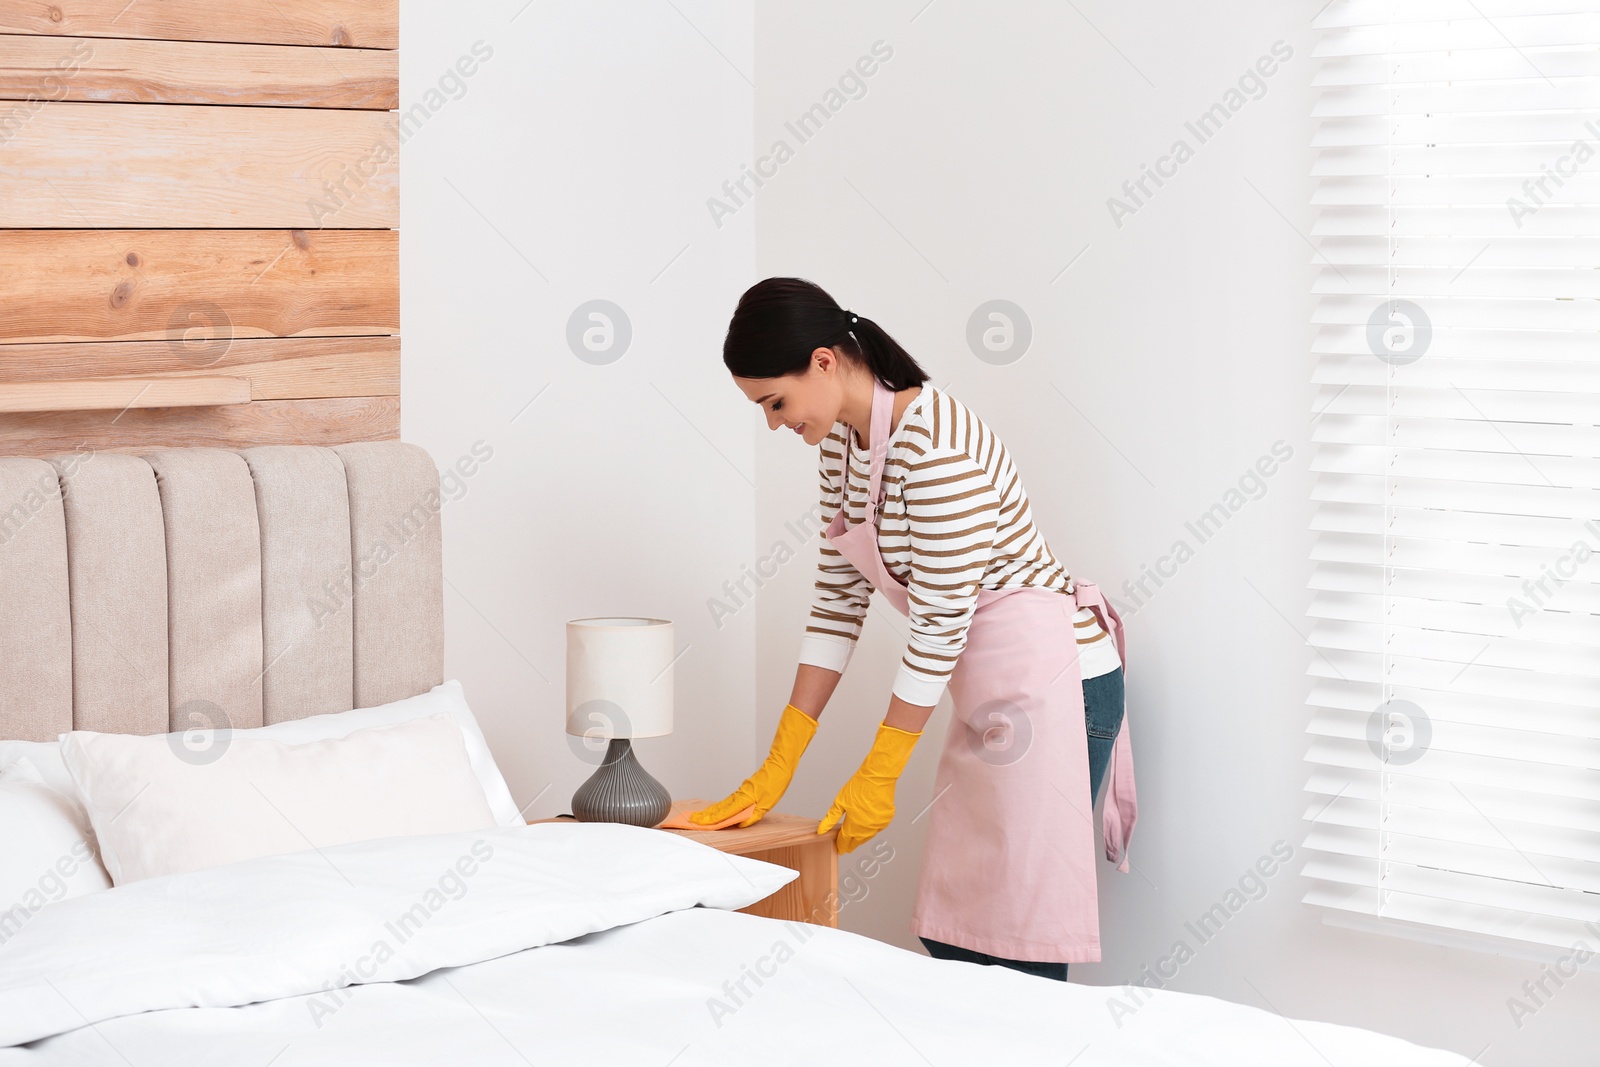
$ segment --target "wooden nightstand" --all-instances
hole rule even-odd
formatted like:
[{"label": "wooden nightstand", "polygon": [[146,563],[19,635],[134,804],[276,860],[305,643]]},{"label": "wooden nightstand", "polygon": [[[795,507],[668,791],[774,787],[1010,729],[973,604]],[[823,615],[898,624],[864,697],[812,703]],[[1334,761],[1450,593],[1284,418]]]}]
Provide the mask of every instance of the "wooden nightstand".
[{"label": "wooden nightstand", "polygon": [[[817,834],[818,819],[773,812],[748,828],[732,827],[717,831],[665,829],[661,832],[678,834],[709,845],[727,853],[766,861],[796,870],[800,876],[766,898],[738,911],[837,928],[838,898],[838,858],[835,848],[836,827],[825,834]],[[700,810],[713,802],[689,797],[673,800],[673,810]],[[568,816],[529,822],[575,821]]]}]

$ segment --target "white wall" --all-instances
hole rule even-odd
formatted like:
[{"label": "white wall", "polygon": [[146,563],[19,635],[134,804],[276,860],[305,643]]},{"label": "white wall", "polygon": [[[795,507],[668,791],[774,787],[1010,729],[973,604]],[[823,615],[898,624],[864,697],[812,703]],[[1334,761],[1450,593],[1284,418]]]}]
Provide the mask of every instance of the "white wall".
[{"label": "white wall", "polygon": [[[814,511],[815,453],[765,426],[720,368],[720,342],[738,293],[767,274],[804,275],[877,320],[1006,440],[1056,555],[1116,596],[1129,627],[1129,705],[1142,807],[1128,876],[1101,864],[1103,963],[1072,966],[1073,981],[1109,985],[1134,980],[1184,942],[1193,950],[1168,987],[1393,1033],[1500,1064],[1585,1064],[1599,978],[1581,974],[1519,1030],[1505,1007],[1539,964],[1329,928],[1300,900],[1306,739],[1311,299],[1309,165],[1313,3],[1238,0],[1204,5],[1016,2],[570,4],[513,0],[465,13],[406,2],[403,98],[408,106],[479,38],[495,53],[404,147],[405,434],[446,465],[482,438],[496,451],[445,513],[449,672],[462,678],[515,792],[535,817],[560,812],[588,770],[561,739],[563,620],[608,612],[669,616],[679,622],[678,729],[637,749],[675,795],[725,794],[761,759],[789,691],[818,549],[790,527]],[[875,603],[864,638],[782,807],[819,814],[859,762],[884,711],[905,634],[903,619]],[[907,925],[924,827],[908,819],[927,802],[950,705],[944,702],[901,782],[893,861],[867,881],[844,856],[844,927],[913,948]],[[634,324],[633,347],[608,367],[579,361],[562,339],[570,311],[595,296],[621,304]],[[1005,367],[976,359],[965,339],[969,314],[997,297],[1021,305],[1034,327],[1030,351]],[[1184,129],[1280,39],[1293,54],[1206,144]],[[1297,855],[1207,943],[1187,930],[1280,840]],[[803,145],[783,124],[818,102],[879,39],[894,53]],[[1279,440],[1293,455],[1203,544],[1184,525],[1220,501]],[[718,228],[705,203],[782,137],[795,153]],[[1195,153],[1119,227],[1106,202],[1181,137]],[[798,553],[719,629],[706,602],[780,544]],[[1142,604],[1122,589],[1182,541],[1196,551]]]},{"label": "white wall", "polygon": [[[678,797],[716,788],[755,757],[751,720],[755,654],[753,610],[714,626],[706,602],[751,554],[755,494],[754,411],[721,368],[720,345],[729,310],[753,275],[753,226],[748,215],[718,229],[709,224],[702,200],[745,155],[752,119],[752,88],[712,49],[749,74],[753,16],[749,7],[692,0],[601,6],[513,1],[479,5],[402,4],[402,112],[419,103],[430,110],[402,146],[403,433],[446,467],[482,440],[493,453],[443,509],[448,676],[460,678],[519,803],[535,818],[560,814],[599,758],[564,735],[565,620],[593,615],[644,615],[674,619],[678,647],[676,732],[635,745],[643,762]],[[566,341],[569,316],[594,298],[618,304],[631,324],[632,342],[613,363],[582,360]],[[451,76],[462,56],[471,76]]]}]

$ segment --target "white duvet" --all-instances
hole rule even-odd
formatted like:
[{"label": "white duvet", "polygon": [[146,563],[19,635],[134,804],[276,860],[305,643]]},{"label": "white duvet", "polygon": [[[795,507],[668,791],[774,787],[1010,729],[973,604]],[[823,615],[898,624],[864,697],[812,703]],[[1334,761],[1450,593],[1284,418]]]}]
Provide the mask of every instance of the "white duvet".
[{"label": "white duvet", "polygon": [[938,960],[846,932],[737,913],[796,877],[790,869],[725,854],[677,835],[617,824],[543,825],[365,842],[256,860],[140,882],[53,904],[34,914],[0,949],[0,1065],[227,1065],[290,1067],[301,1064],[627,1065],[631,1067],[845,1063],[896,1064],[1214,1065],[1465,1067],[1467,1059],[1362,1030],[1283,1017],[1206,997],[1154,990],[1133,1015],[1114,1020],[1105,1003],[1115,989],[1056,982],[1001,968]]}]

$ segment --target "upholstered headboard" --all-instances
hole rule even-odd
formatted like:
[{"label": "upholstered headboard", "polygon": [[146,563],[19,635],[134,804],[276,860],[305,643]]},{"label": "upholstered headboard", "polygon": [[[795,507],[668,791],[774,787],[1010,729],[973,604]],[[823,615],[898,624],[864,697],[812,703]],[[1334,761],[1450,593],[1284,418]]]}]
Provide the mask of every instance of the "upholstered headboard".
[{"label": "upholstered headboard", "polygon": [[0,739],[48,740],[71,728],[145,734],[202,726],[246,727],[387,702],[427,691],[444,680],[439,473],[425,450],[397,441],[321,446],[289,445],[241,449],[181,448],[135,454],[83,451],[41,459],[0,458]]}]

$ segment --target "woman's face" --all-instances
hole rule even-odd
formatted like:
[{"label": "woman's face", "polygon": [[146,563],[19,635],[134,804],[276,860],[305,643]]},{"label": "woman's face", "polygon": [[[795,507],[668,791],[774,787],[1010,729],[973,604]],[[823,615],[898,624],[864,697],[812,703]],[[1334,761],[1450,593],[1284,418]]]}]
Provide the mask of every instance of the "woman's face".
[{"label": "woman's face", "polygon": [[819,445],[838,420],[842,396],[839,385],[840,356],[828,347],[814,350],[812,361],[805,371],[773,378],[747,378],[735,376],[733,380],[751,401],[761,405],[770,430],[786,429],[797,434],[809,445]]}]

